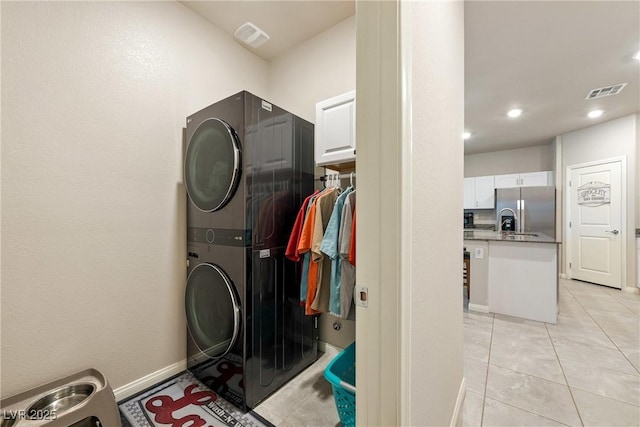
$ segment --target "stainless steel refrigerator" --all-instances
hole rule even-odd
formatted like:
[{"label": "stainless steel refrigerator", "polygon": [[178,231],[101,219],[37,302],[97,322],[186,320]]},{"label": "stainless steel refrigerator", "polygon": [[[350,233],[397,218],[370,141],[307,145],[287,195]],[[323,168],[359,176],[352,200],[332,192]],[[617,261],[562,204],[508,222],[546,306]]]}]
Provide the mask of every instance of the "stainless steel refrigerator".
[{"label": "stainless steel refrigerator", "polygon": [[[549,186],[541,187],[524,187],[504,188],[496,189],[496,215],[498,230],[503,230],[503,224],[508,225],[510,221],[516,222],[513,231],[521,233],[541,233],[551,237],[555,237],[555,187]],[[511,211],[516,214],[514,218]]]}]

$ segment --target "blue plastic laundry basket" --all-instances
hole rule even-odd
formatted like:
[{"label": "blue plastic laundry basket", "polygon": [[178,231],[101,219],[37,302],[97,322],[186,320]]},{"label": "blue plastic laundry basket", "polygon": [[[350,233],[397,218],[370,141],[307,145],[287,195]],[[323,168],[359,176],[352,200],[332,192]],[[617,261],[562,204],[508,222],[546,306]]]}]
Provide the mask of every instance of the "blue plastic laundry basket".
[{"label": "blue plastic laundry basket", "polygon": [[350,427],[355,426],[355,391],[355,377],[356,373],[355,356],[356,347],[354,342],[336,356],[328,365],[325,369],[324,376],[332,385],[336,407],[343,427]]}]

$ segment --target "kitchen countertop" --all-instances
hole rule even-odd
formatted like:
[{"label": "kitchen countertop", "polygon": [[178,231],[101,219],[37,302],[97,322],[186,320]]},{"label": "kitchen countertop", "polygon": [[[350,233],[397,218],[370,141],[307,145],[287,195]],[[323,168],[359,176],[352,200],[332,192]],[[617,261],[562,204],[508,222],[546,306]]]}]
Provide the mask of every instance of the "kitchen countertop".
[{"label": "kitchen countertop", "polygon": [[560,243],[551,237],[541,233],[530,233],[536,235],[518,235],[506,233],[500,233],[495,231],[481,230],[470,231],[464,230],[464,240],[500,241],[504,242],[529,243],[545,243],[556,244]]},{"label": "kitchen countertop", "polygon": [[477,230],[485,231],[489,230],[490,231],[495,231],[495,225],[491,224],[476,224],[468,228],[464,228],[465,231],[479,231]]}]

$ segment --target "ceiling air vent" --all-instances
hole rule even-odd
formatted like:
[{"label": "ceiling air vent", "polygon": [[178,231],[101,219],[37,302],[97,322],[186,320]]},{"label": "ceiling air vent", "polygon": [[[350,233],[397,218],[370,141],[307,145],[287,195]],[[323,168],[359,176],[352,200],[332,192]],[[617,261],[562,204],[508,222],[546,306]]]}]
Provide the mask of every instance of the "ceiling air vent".
[{"label": "ceiling air vent", "polygon": [[234,37],[253,48],[257,48],[261,46],[269,40],[271,37],[262,30],[250,22],[246,22],[239,27],[234,33]]},{"label": "ceiling air vent", "polygon": [[591,90],[585,99],[589,100],[590,99],[600,98],[602,97],[619,94],[622,90],[628,83],[621,83],[623,84],[618,84]]}]

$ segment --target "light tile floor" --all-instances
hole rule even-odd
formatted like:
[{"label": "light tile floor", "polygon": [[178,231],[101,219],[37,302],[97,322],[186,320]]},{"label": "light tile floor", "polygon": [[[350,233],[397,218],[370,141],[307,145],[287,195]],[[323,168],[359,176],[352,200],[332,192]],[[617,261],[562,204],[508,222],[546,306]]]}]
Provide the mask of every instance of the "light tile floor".
[{"label": "light tile floor", "polygon": [[640,426],[640,295],[577,281],[560,280],[559,322],[554,325],[499,315],[464,312],[464,364],[467,392],[463,409],[462,426]]},{"label": "light tile floor", "polygon": [[[464,365],[467,390],[461,422],[461,426],[640,426],[640,295],[576,281],[560,280],[560,298],[558,323],[554,325],[499,315],[464,312]],[[323,377],[323,369],[338,352],[329,347],[318,361],[254,410],[277,426],[340,426],[330,385]]]},{"label": "light tile floor", "polygon": [[255,408],[253,410],[278,427],[294,427],[305,426],[330,427],[341,426],[338,414],[335,406],[331,384],[323,376],[325,367],[339,353],[335,348],[327,346],[326,352],[320,355],[318,361],[304,371]]}]

